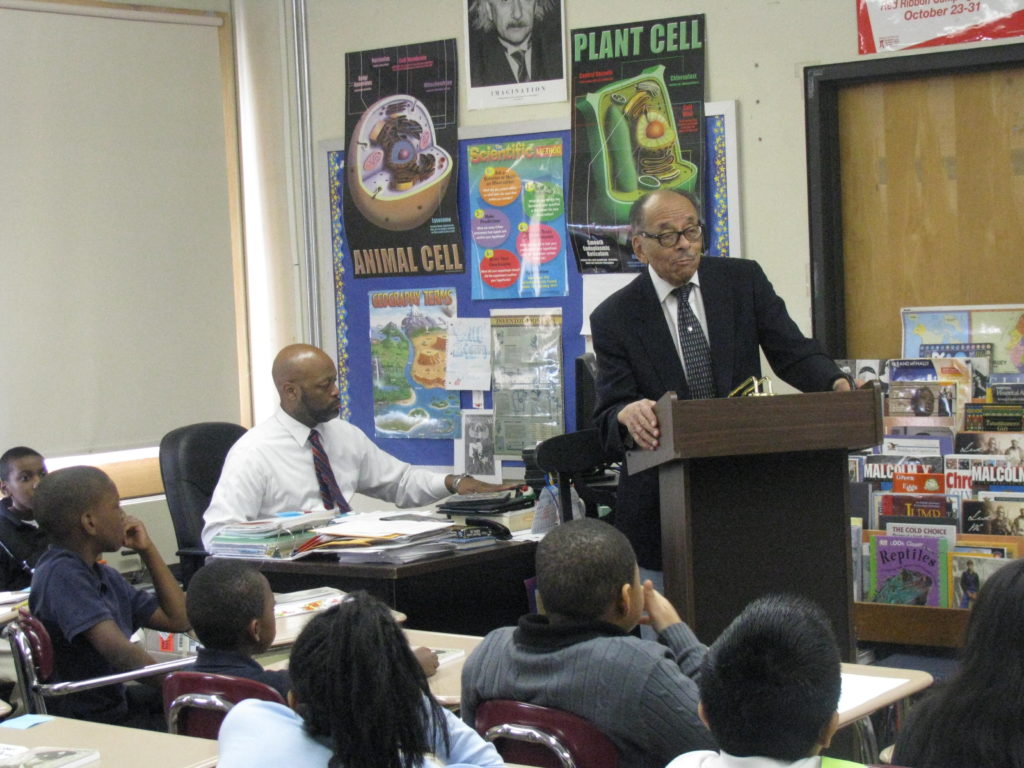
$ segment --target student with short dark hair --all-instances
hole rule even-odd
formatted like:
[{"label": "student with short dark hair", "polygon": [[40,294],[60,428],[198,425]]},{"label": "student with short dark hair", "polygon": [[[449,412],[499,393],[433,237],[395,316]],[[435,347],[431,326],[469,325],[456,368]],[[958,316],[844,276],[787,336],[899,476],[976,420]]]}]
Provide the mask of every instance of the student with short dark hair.
[{"label": "student with short dark hair", "polygon": [[36,487],[47,472],[42,454],[23,445],[6,450],[0,458],[0,563],[0,590],[22,590],[29,586],[34,566],[49,544],[47,537],[37,524],[33,511],[33,499]]},{"label": "student with short dark hair", "polygon": [[1024,560],[1018,559],[1003,565],[983,582],[971,612],[959,671],[929,689],[911,710],[908,720],[898,735],[892,763],[923,768],[1024,768],[1024,655]]},{"label": "student with short dark hair", "polygon": [[228,675],[251,679],[268,685],[276,690],[285,698],[292,686],[287,671],[266,670],[251,656],[268,650],[275,637],[274,597],[266,577],[249,563],[228,559],[211,559],[193,575],[186,593],[186,609],[189,620],[201,645],[193,671]]},{"label": "student with short dark hair", "polygon": [[[698,694],[695,679],[706,649],[649,580],[641,586],[635,555],[627,538],[612,526],[595,519],[580,519],[557,526],[538,545],[536,556],[537,586],[546,614],[522,616],[517,627],[500,628],[489,633],[464,664],[460,715],[472,725],[479,703],[491,699],[510,699],[565,710],[589,721],[610,738],[620,752],[622,768],[661,768],[680,752],[714,747],[714,740],[697,715]],[[662,643],[642,639],[629,634],[644,619],[659,633]]]},{"label": "student with short dark hair", "polygon": [[[79,466],[51,472],[40,483],[33,499],[36,518],[54,543],[39,560],[32,581],[29,603],[31,612],[45,625],[53,645],[56,680],[69,681],[97,677],[138,668],[155,662],[143,648],[130,642],[129,636],[142,626],[164,631],[185,631],[189,628],[183,593],[140,520],[124,515],[115,483],[103,472],[95,467]],[[148,685],[113,685],[49,700],[48,707],[54,714],[87,720],[165,730],[158,679],[147,678]],[[155,595],[132,588],[118,571],[98,561],[104,552],[118,551],[122,546],[137,551],[152,577]]]},{"label": "student with short dark hair", "polygon": [[841,663],[838,647],[826,616],[814,603],[793,595],[771,595],[751,602],[712,645],[704,661],[699,685],[701,716],[718,742],[721,751],[696,751],[678,756],[667,768],[835,768],[858,764],[817,756],[829,745],[838,723],[837,707],[841,689]]},{"label": "student with short dark hair", "polygon": [[437,703],[431,694],[424,673],[387,606],[363,592],[353,592],[345,601],[316,615],[298,636],[289,658],[293,687],[288,697],[290,707],[250,698],[232,707],[219,732],[219,768],[406,768],[459,764],[489,768],[505,765],[493,746]]}]

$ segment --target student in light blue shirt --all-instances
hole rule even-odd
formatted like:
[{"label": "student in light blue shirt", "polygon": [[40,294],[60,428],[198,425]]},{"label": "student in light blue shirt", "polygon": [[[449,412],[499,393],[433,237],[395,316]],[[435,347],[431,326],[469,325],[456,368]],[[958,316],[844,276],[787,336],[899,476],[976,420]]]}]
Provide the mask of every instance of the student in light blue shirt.
[{"label": "student in light blue shirt", "polygon": [[438,704],[430,693],[424,673],[387,606],[363,592],[356,592],[343,602],[316,616],[303,630],[292,649],[289,666],[292,679],[289,706],[253,700],[244,701],[231,708],[219,733],[220,768],[276,768],[282,764],[297,768],[415,768],[422,766],[467,765],[489,768],[505,765],[494,747]]}]

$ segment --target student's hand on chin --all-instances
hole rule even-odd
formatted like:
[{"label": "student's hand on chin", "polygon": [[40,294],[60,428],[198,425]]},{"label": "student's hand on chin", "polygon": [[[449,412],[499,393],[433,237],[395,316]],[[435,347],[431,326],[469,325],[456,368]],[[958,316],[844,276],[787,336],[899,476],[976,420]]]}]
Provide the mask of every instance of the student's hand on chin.
[{"label": "student's hand on chin", "polygon": [[149,548],[152,544],[147,531],[143,523],[138,519],[129,515],[125,520],[125,529],[123,546],[127,548],[139,551],[143,551]]}]

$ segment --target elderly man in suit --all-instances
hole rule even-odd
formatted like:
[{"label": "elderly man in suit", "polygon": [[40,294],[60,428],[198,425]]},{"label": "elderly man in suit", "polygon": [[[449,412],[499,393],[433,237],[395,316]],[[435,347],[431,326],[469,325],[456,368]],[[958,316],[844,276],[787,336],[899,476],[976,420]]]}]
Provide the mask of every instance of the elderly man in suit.
[{"label": "elderly man in suit", "polygon": [[[633,252],[649,268],[598,306],[591,315],[591,328],[598,365],[595,414],[606,450],[618,456],[627,448],[656,449],[660,433],[653,405],[666,391],[675,390],[681,399],[722,397],[751,376],[761,376],[759,348],[763,350],[775,374],[800,391],[849,390],[849,380],[813,339],[803,336],[757,263],[744,259],[704,258],[704,231],[695,201],[687,193],[660,189],[637,200],[630,213]],[[629,476],[624,467],[620,480],[615,522],[633,544],[642,573],[660,584],[662,565],[657,468]]]},{"label": "elderly man in suit", "polygon": [[471,0],[469,8],[471,21],[470,48],[470,78],[472,87],[513,84],[557,79],[563,77],[562,60],[561,24],[556,0]]}]

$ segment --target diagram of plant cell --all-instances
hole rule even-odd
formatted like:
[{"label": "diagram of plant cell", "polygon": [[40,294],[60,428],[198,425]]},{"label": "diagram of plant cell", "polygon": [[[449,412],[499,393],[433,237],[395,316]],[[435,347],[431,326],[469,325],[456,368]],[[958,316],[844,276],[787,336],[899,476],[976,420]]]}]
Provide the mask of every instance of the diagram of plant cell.
[{"label": "diagram of plant cell", "polygon": [[435,143],[435,129],[429,113],[420,101],[408,95],[396,95],[382,99],[368,108],[356,125],[348,150],[347,175],[348,187],[353,200],[360,211],[370,222],[381,228],[394,231],[408,230],[421,225],[431,217],[439,207],[451,179],[453,163],[447,151]]},{"label": "diagram of plant cell", "polygon": [[680,147],[673,108],[663,79],[664,67],[659,65],[646,70],[638,76],[614,82],[577,100],[577,108],[588,118],[587,136],[593,158],[592,181],[598,194],[597,202],[611,218],[623,219],[632,203],[645,193],[662,188],[695,190],[698,167],[684,157]]}]

